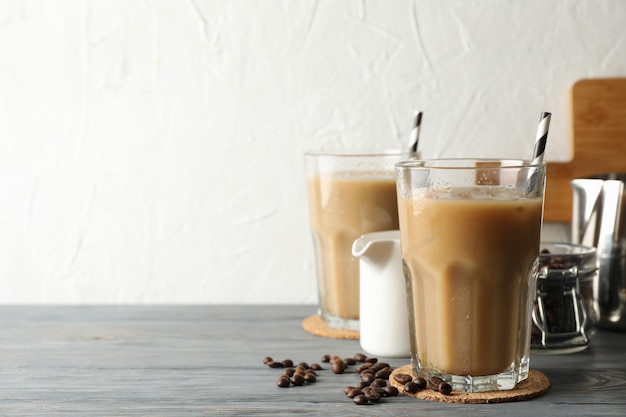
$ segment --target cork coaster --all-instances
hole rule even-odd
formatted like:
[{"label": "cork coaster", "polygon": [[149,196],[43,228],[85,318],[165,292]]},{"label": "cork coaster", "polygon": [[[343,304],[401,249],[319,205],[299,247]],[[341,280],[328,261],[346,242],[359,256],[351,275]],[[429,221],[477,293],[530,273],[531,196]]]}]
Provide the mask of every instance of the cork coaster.
[{"label": "cork coaster", "polygon": [[511,390],[501,391],[490,391],[474,393],[470,393],[454,390],[447,396],[430,389],[424,389],[414,394],[404,393],[402,384],[398,383],[393,377],[397,374],[406,374],[413,375],[411,365],[405,365],[394,370],[389,379],[390,383],[406,395],[424,400],[433,401],[454,403],[477,404],[483,404],[509,402],[522,401],[531,399],[545,394],[550,389],[550,381],[541,371],[530,370],[527,379],[517,384],[515,388]]},{"label": "cork coaster", "polygon": [[305,331],[314,335],[328,338],[343,339],[358,340],[360,337],[360,331],[341,329],[329,327],[324,319],[320,316],[316,314],[308,317],[302,321],[302,326]]}]

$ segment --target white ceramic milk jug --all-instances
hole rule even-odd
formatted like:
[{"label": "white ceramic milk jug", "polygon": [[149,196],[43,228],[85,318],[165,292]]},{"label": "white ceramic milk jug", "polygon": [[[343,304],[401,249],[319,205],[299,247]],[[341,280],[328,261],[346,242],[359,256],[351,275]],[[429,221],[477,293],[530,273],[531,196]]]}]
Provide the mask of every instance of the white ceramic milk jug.
[{"label": "white ceramic milk jug", "polygon": [[397,230],[368,233],[353,241],[352,254],[360,259],[360,345],[368,354],[392,357],[408,357],[410,353],[408,320],[405,283],[402,268],[402,263],[400,245],[400,232]]}]

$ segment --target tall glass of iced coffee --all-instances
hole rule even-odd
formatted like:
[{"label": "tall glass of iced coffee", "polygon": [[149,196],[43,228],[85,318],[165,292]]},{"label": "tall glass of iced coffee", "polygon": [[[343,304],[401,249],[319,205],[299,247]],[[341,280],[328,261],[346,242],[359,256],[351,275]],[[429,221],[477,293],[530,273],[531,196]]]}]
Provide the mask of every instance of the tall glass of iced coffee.
[{"label": "tall glass of iced coffee", "polygon": [[398,229],[398,211],[394,167],[396,163],[408,159],[412,154],[406,151],[369,152],[359,151],[345,151],[331,152],[318,151],[305,153],[309,212],[315,251],[319,301],[319,314],[331,328],[359,330],[359,260],[352,255],[352,243],[362,235],[371,232]]},{"label": "tall glass of iced coffee", "polygon": [[425,377],[439,376],[457,389],[472,392],[513,389],[518,382],[526,379],[529,369],[531,314],[538,263],[545,177],[545,165],[515,160],[486,160],[452,159],[401,162],[396,167],[399,215],[403,264],[407,287],[412,363],[415,373]]}]

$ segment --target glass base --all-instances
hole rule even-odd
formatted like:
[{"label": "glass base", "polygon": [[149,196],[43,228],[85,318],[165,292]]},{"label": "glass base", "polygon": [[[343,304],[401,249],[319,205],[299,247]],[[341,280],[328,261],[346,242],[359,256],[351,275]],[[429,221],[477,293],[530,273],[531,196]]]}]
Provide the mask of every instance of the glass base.
[{"label": "glass base", "polygon": [[360,331],[360,321],[357,319],[348,319],[339,317],[318,311],[318,313],[324,320],[329,327],[339,329],[351,330],[356,331]]},{"label": "glass base", "polygon": [[470,393],[493,391],[511,390],[515,388],[516,384],[524,380],[528,377],[529,365],[529,360],[527,359],[520,364],[519,369],[515,370],[513,365],[508,369],[498,374],[481,376],[459,375],[448,374],[434,370],[420,370],[414,365],[414,373],[423,377],[428,378],[436,376],[441,378],[450,384],[454,390],[464,391]]},{"label": "glass base", "polygon": [[546,347],[538,346],[540,347],[531,346],[531,353],[548,355],[553,354],[567,354],[579,352],[584,350],[589,346],[586,344],[584,345],[564,346]]}]

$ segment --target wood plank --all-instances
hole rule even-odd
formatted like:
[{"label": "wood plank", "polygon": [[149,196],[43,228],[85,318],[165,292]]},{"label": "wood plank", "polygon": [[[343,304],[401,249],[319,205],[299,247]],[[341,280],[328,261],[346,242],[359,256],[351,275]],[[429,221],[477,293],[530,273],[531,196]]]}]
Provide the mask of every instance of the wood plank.
[{"label": "wood plank", "polygon": [[[626,333],[600,331],[588,350],[577,354],[548,356],[532,355],[531,366],[545,373],[552,380],[552,388],[546,395],[526,402],[489,405],[469,405],[426,402],[403,396],[387,399],[375,406],[357,407],[343,393],[343,386],[356,384],[359,378],[353,371],[337,376],[327,369],[320,372],[318,382],[310,386],[277,388],[275,382],[280,370],[268,368],[261,363],[264,356],[313,363],[327,353],[347,357],[361,351],[358,341],[320,338],[304,332],[301,327],[302,319],[316,311],[313,306],[95,306],[60,307],[0,306],[0,414],[11,416],[47,415],[52,416],[73,414],[95,416],[225,416],[246,415],[265,416],[288,415],[326,416],[377,415],[460,415],[473,416],[580,415],[621,415],[626,406],[626,370],[623,364],[623,348],[626,344]],[[396,367],[408,364],[408,358],[381,358]]]},{"label": "wood plank", "polygon": [[547,175],[544,222],[571,222],[572,204],[572,193],[569,181],[572,179],[609,172],[626,172],[626,78],[603,78],[599,79],[584,79],[575,83],[571,91],[571,112],[573,159],[566,163],[547,163]]}]

